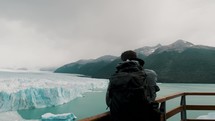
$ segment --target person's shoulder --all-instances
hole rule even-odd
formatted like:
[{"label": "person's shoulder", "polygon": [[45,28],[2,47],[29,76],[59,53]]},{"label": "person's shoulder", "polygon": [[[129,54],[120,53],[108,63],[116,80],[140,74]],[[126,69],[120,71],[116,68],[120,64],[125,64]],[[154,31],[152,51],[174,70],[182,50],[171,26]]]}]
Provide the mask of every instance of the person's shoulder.
[{"label": "person's shoulder", "polygon": [[148,69],[144,69],[144,70],[148,77],[149,76],[157,76],[157,74],[154,70]]}]

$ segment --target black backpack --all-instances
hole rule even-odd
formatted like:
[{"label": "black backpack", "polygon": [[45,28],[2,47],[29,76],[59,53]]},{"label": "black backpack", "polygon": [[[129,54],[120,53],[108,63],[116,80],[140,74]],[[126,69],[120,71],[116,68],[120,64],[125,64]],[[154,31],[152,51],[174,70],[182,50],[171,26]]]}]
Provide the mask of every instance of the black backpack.
[{"label": "black backpack", "polygon": [[147,94],[147,88],[148,88],[146,79],[146,75],[142,67],[135,62],[130,61],[123,63],[119,68],[118,66],[118,71],[110,77],[109,82],[109,96],[111,101],[110,102],[110,111],[112,119],[112,120],[117,121],[131,121],[140,120],[147,121],[148,116],[147,112],[150,108],[149,103],[146,96]]}]

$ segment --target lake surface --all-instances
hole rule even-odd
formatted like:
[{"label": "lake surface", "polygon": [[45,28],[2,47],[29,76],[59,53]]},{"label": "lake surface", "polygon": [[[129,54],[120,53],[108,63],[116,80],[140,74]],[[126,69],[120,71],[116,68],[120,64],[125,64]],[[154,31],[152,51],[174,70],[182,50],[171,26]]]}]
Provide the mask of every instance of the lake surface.
[{"label": "lake surface", "polygon": [[[25,120],[39,120],[43,114],[50,112],[56,114],[66,113],[71,112],[75,114],[78,118],[78,120],[84,118],[98,114],[108,111],[107,109],[106,111],[105,99],[106,87],[105,82],[107,85],[108,81],[109,80],[91,79],[84,77],[77,77],[77,75],[52,74],[48,73],[47,74],[42,72],[38,73],[20,73],[14,73],[9,72],[5,73],[4,71],[4,74],[0,72],[0,81],[3,80],[3,81],[8,80],[8,78],[12,79],[16,78],[16,80],[20,78],[21,79],[29,77],[32,79],[30,80],[36,81],[39,79],[43,79],[47,77],[51,80],[57,81],[62,79],[68,81],[76,81],[76,86],[79,82],[77,80],[81,80],[85,82],[89,82],[91,83],[86,83],[86,88],[90,88],[88,89],[92,91],[87,91],[79,93],[83,96],[78,96],[73,99],[73,100],[68,102],[68,103],[56,106],[49,107],[43,108],[38,108],[19,110],[18,113],[13,115],[18,115],[22,117],[24,121]],[[158,84],[161,89],[161,91],[157,93],[158,97],[160,97],[164,96],[178,92],[215,92],[215,84],[182,84],[176,83],[172,84],[168,83],[161,83],[163,84]],[[215,100],[215,98],[213,97],[201,97],[194,96],[190,97],[187,97],[187,104],[214,104]],[[205,115],[209,112],[207,111],[189,111],[188,113],[188,117],[191,118],[196,118],[201,115]],[[167,102],[167,110],[168,110],[180,104],[180,97],[175,99]],[[167,120],[170,121],[178,121],[179,119],[179,115],[177,115]],[[96,84],[90,82],[93,81],[100,83],[100,84],[96,86]],[[97,87],[102,87],[100,88]]]},{"label": "lake surface", "polygon": [[[106,112],[105,97],[106,90],[102,90],[101,92],[93,92],[84,94],[84,97],[78,98],[66,104],[59,106],[46,108],[38,109],[24,110],[18,111],[21,116],[26,119],[36,119],[40,118],[41,115],[47,112],[58,113],[62,113],[73,112],[78,118],[79,119],[85,118],[91,116],[102,113],[102,112]],[[158,94],[158,97],[166,96],[166,95],[184,91],[185,92],[215,92],[214,84],[159,84],[161,90]],[[189,96],[191,97],[187,97],[187,104],[214,104],[215,100],[215,97],[205,96],[203,98],[198,96]],[[201,115],[205,115],[210,111],[188,111],[188,117],[191,118],[196,118]],[[180,104],[180,98],[176,98],[167,102],[167,110],[171,110],[170,109],[175,107]],[[179,113],[178,115],[174,116],[167,121],[178,121],[180,117]]]}]

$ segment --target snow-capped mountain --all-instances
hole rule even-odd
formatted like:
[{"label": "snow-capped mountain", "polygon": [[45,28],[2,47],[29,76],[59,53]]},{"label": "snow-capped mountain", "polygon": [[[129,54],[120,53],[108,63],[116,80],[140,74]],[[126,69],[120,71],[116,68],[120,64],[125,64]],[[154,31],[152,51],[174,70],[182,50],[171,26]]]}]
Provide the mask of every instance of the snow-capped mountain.
[{"label": "snow-capped mountain", "polygon": [[110,55],[104,55],[106,56],[102,56],[98,58],[93,60],[92,62],[94,62],[105,61],[110,62],[116,59],[118,57]]},{"label": "snow-capped mountain", "polygon": [[[142,58],[145,62],[144,67],[155,70],[158,74],[161,82],[188,82],[209,83],[213,82],[214,78],[215,78],[214,74],[215,66],[214,67],[215,61],[215,47],[211,47],[200,45],[195,45],[189,42],[182,40],[178,40],[172,44],[166,45],[159,45],[150,47],[148,46],[136,49],[133,51],[137,52],[139,58]],[[63,66],[57,69],[55,72],[60,73],[74,73],[81,74],[96,78],[108,78],[115,72],[115,68],[118,63],[122,61],[117,56],[115,60],[109,61],[98,61],[94,60],[88,63],[81,65],[77,64],[72,67]],[[102,60],[105,56],[97,59],[98,60]]]},{"label": "snow-capped mountain", "polygon": [[177,40],[177,41],[169,45],[161,46],[158,48],[157,47],[156,53],[161,53],[165,51],[176,51],[180,53],[181,52],[188,48],[192,47],[195,45],[191,43],[183,40]]},{"label": "snow-capped mountain", "polygon": [[66,66],[70,67],[78,64],[81,65],[83,65],[89,63],[93,63],[101,61],[110,62],[116,59],[118,57],[110,55],[105,55],[103,56],[102,56],[96,59],[82,59],[72,63],[65,65]]},{"label": "snow-capped mountain", "polygon": [[155,52],[155,50],[156,50],[161,47],[163,46],[160,44],[157,45],[152,47],[148,46],[147,46],[133,50],[139,54],[143,54],[143,55],[147,56]]},{"label": "snow-capped mountain", "polygon": [[[177,41],[169,45],[163,45],[159,44],[155,46],[147,46],[133,50],[139,54],[141,54],[147,56],[148,56],[154,53],[161,53],[165,51],[174,51],[181,52],[188,48],[192,47],[196,46],[195,45],[189,42],[182,40],[177,40]],[[201,47],[200,45],[199,47]]]}]

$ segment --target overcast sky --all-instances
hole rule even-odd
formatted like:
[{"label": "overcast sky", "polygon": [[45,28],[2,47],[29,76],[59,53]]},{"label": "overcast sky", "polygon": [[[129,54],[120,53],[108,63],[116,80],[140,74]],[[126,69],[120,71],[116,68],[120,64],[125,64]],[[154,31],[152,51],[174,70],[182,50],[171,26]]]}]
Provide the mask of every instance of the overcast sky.
[{"label": "overcast sky", "polygon": [[82,59],[96,58],[103,55],[114,55],[119,56],[122,51],[129,49],[136,49],[145,46],[154,46],[158,44],[166,45],[174,42],[179,39],[182,39],[190,42],[194,44],[199,44],[211,46],[215,46],[215,0],[0,0],[0,68],[21,68],[19,67],[35,68],[55,66],[59,66]]}]

